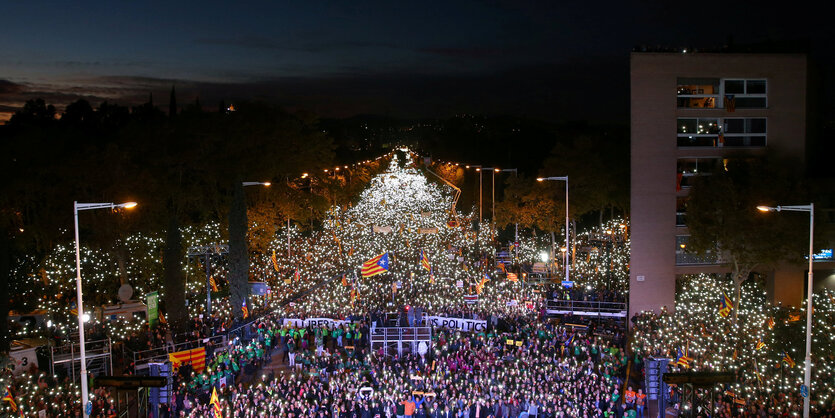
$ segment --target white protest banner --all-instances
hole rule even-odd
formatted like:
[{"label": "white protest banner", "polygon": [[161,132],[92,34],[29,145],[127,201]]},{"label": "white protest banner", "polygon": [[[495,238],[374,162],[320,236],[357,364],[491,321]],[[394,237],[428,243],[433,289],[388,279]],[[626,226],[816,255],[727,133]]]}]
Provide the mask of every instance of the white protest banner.
[{"label": "white protest banner", "polygon": [[312,318],[306,319],[290,318],[286,318],[282,321],[284,325],[292,325],[296,328],[304,328],[308,326],[312,326],[315,328],[323,328],[332,329],[350,323],[350,321],[330,319],[331,318]]},{"label": "white protest banner", "polygon": [[486,331],[487,327],[487,320],[480,320],[457,318],[433,316],[426,316],[426,325],[429,326],[438,327],[468,332]]},{"label": "white protest banner", "polygon": [[15,376],[19,375],[25,372],[29,372],[32,367],[37,365],[37,357],[35,347],[16,350],[12,350],[9,354],[13,365],[12,371]]},{"label": "white protest banner", "polygon": [[382,233],[387,234],[393,232],[393,228],[390,226],[380,226],[374,225],[372,228],[372,232],[375,233]]}]

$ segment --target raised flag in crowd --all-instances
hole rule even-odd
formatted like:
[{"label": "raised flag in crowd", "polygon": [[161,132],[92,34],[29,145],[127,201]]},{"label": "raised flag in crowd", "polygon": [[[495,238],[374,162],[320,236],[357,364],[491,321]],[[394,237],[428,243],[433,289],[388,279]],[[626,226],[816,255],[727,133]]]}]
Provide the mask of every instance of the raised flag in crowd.
[{"label": "raised flag in crowd", "polygon": [[425,251],[421,250],[420,253],[420,263],[423,268],[430,272],[432,271],[431,268],[428,257],[427,256]]},{"label": "raised flag in crowd", "polygon": [[682,352],[682,351],[679,347],[677,350],[677,355],[674,364],[687,368],[689,368],[689,362],[693,360],[692,358],[688,357],[686,352]]},{"label": "raised flag in crowd", "polygon": [[370,277],[387,272],[389,268],[389,253],[387,252],[374,257],[367,261],[363,263],[361,271],[362,277],[365,278]]},{"label": "raised flag in crowd", "polygon": [[18,408],[17,404],[8,388],[7,388],[4,395],[2,399],[3,401],[8,403],[10,408],[13,412],[17,412]]},{"label": "raised flag in crowd", "polygon": [[213,387],[212,394],[210,400],[210,405],[212,406],[213,414],[215,418],[222,418],[222,412],[217,393],[217,389]]},{"label": "raised flag in crowd", "polygon": [[730,298],[722,291],[722,298],[720,301],[720,308],[718,312],[722,317],[727,317],[731,311],[734,307],[732,302]]}]

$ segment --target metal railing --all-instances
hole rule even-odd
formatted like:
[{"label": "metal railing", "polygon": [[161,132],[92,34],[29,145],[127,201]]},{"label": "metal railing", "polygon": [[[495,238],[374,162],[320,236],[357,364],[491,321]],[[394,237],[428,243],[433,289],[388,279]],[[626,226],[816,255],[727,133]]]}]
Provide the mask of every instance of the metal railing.
[{"label": "metal railing", "polygon": [[403,355],[406,350],[413,353],[418,352],[420,343],[424,343],[427,349],[431,348],[432,344],[432,329],[429,327],[375,327],[370,330],[369,340],[372,351],[376,351],[383,348],[386,355],[391,354],[394,350],[399,355]]},{"label": "metal railing", "polygon": [[[75,381],[80,375],[81,365],[80,344],[76,342],[69,342],[71,343],[59,346],[54,346],[50,348],[50,374],[56,375],[56,367],[65,369],[68,375]],[[86,367],[88,371],[99,375],[113,372],[111,339],[109,339],[90,341],[85,343],[85,353]]]},{"label": "metal railing", "polygon": [[167,361],[169,358],[169,354],[196,348],[203,347],[210,343],[215,346],[223,346],[227,340],[227,334],[220,334],[215,336],[176,344],[165,344],[164,346],[146,350],[132,352],[134,367],[151,362]]},{"label": "metal railing", "polygon": [[554,315],[570,315],[583,316],[614,317],[625,318],[627,315],[627,305],[623,302],[578,301],[570,300],[549,299],[546,305],[547,313]]},{"label": "metal railing", "polygon": [[231,340],[232,339],[237,338],[243,341],[247,341],[252,339],[256,335],[256,331],[252,328],[255,321],[251,321],[238,327],[231,330],[226,333],[227,338]]},{"label": "metal railing", "polygon": [[432,335],[431,327],[379,327],[371,330],[370,337],[372,343],[376,342],[397,341],[408,342],[431,341]]}]

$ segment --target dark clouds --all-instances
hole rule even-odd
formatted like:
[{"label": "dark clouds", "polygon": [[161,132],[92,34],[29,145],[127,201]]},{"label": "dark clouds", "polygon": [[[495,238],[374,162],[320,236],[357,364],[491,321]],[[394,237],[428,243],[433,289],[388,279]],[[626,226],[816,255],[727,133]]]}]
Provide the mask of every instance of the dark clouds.
[{"label": "dark clouds", "polygon": [[0,95],[6,95],[15,94],[19,92],[25,88],[20,84],[16,83],[6,80],[0,79]]}]

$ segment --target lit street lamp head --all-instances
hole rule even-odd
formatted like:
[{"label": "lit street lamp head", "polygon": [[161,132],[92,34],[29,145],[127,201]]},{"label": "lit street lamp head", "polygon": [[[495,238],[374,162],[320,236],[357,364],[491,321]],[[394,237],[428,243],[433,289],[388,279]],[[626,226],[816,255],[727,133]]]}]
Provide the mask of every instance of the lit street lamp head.
[{"label": "lit street lamp head", "polygon": [[138,205],[137,202],[128,202],[121,204],[115,206],[118,207],[127,209],[131,209],[137,206]]},{"label": "lit street lamp head", "polygon": [[777,208],[767,206],[759,205],[761,206],[757,206],[757,210],[764,212],[779,211],[779,209]]}]

